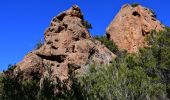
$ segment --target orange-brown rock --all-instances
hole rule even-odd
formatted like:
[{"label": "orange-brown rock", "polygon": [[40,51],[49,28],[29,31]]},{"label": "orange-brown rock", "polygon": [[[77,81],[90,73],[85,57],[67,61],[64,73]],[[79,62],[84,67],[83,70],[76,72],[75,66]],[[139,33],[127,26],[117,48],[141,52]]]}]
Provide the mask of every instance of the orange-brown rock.
[{"label": "orange-brown rock", "polygon": [[107,36],[116,43],[117,46],[118,44],[119,49],[123,50],[127,50],[129,53],[133,53],[138,52],[138,49],[142,47],[146,47],[147,45],[147,41],[145,41],[145,37],[151,32],[154,30],[159,31],[163,30],[164,29],[164,25],[163,25],[156,19],[156,15],[149,9],[136,4],[135,8],[128,4],[124,5],[111,23],[107,29]]},{"label": "orange-brown rock", "polygon": [[[60,89],[64,89],[65,86],[69,90],[71,86],[71,77],[76,75],[81,75],[87,72],[90,67],[91,64],[99,63],[100,64],[109,64],[115,56],[114,54],[98,41],[91,38],[89,31],[88,31],[83,23],[84,21],[83,16],[79,7],[77,6],[72,6],[70,9],[64,12],[53,18],[51,23],[49,27],[45,32],[45,40],[44,45],[37,50],[32,51],[32,52],[25,56],[25,58],[21,62],[17,64],[17,66],[14,71],[15,76],[16,75],[21,74],[23,80],[38,78],[34,76],[38,76],[40,79],[40,85],[43,86],[43,80],[46,78],[51,81],[52,85],[62,84],[60,88]],[[55,90],[56,93],[63,90]]]}]

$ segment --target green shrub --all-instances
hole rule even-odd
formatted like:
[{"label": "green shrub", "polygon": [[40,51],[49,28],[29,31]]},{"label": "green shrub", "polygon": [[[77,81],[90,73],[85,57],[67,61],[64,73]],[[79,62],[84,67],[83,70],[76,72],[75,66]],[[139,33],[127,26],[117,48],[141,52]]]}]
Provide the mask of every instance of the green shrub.
[{"label": "green shrub", "polygon": [[166,95],[165,88],[164,84],[163,84],[154,78],[148,76],[143,67],[141,66],[139,66],[139,58],[137,61],[136,58],[138,58],[132,55],[126,55],[128,56],[122,58],[118,58],[114,61],[113,61],[112,65],[109,66],[97,67],[97,65],[93,66],[92,67],[89,74],[79,79],[82,87],[87,94],[86,93],[85,99],[96,100],[104,99],[107,100],[149,100],[157,97],[158,96]]},{"label": "green shrub", "polygon": [[150,48],[144,48],[140,50],[141,54],[142,58],[141,56],[143,67],[147,68],[149,74],[155,77],[156,76],[160,78],[162,83],[167,85],[167,89],[168,97],[170,97],[169,85],[170,83],[170,75],[169,77],[170,71],[170,40],[170,28],[166,28],[165,31],[160,31],[162,32],[156,33],[154,30],[148,38],[147,40],[148,40],[151,46]]},{"label": "green shrub", "polygon": [[151,16],[155,18],[157,17],[157,16],[155,12],[151,9],[150,10],[153,15]]},{"label": "green shrub", "polygon": [[[169,78],[170,70],[170,28],[166,28],[166,30],[159,33],[153,32],[148,38],[149,44],[150,42],[151,47],[145,48],[140,49],[140,53],[138,55],[136,54],[128,54],[125,52],[119,52],[119,56],[113,61],[112,65],[100,67],[101,65],[94,65],[88,74],[83,77],[80,77],[79,81],[83,90],[82,89],[84,96],[85,94],[84,99],[95,100],[93,99],[101,100],[99,99],[112,100],[146,100],[163,99],[167,99],[166,94],[169,98],[170,92],[170,76]],[[108,41],[106,37],[95,37],[104,44],[111,50],[113,51],[111,42]],[[111,48],[108,47],[111,46]]]},{"label": "green shrub", "polygon": [[2,94],[0,98],[3,100],[34,100],[36,99],[36,95],[39,89],[36,83],[36,81],[28,81],[18,82],[17,79],[14,79],[8,76],[3,76],[5,77],[1,78],[1,84],[3,84],[1,88],[2,88]]},{"label": "green shrub", "polygon": [[[78,90],[82,90],[81,89],[78,82],[77,84],[77,81],[74,81],[72,90],[68,91],[67,89],[63,90],[61,93],[57,94],[54,93],[54,89],[55,89],[59,86],[55,85],[52,85],[50,80],[46,79],[43,81],[43,85],[41,89],[39,85],[39,80],[26,80],[22,81],[16,78],[12,78],[11,76],[3,76],[5,77],[0,77],[0,100],[83,100],[81,99],[82,97],[81,92]],[[58,89],[60,89],[59,87]]]},{"label": "green shrub", "polygon": [[84,20],[82,24],[83,24],[85,28],[89,30],[90,29],[92,29],[92,25],[86,20]]},{"label": "green shrub", "polygon": [[10,64],[9,66],[8,64],[8,71],[11,70],[13,71],[16,67],[16,65],[14,65]]},{"label": "green shrub", "polygon": [[118,49],[117,45],[112,41],[110,40],[105,36],[100,36],[102,37],[96,36],[94,38],[101,42],[103,44],[111,51],[116,54],[119,50]]},{"label": "green shrub", "polygon": [[132,3],[131,5],[132,7],[136,7],[140,4],[136,3]]},{"label": "green shrub", "polygon": [[2,100],[3,88],[3,82],[2,84],[3,77],[1,73],[0,74],[0,100]]}]

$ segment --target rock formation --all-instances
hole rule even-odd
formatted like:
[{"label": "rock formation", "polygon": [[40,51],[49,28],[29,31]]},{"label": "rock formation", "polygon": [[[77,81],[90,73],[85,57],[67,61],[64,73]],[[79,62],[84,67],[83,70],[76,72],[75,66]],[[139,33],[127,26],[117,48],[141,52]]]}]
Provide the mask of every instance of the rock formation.
[{"label": "rock formation", "polygon": [[42,47],[41,47],[37,50],[35,50],[26,55],[24,59],[19,63],[15,66],[17,66],[14,70],[14,76],[17,76],[22,77],[22,80],[40,79],[40,84],[42,87],[43,83],[43,79],[48,78],[51,82],[54,85],[59,85],[59,83],[61,87],[56,89],[55,92],[57,93],[61,91],[65,88],[70,90],[71,84],[71,77],[74,75],[81,75],[87,72],[91,64],[99,63],[102,64],[109,64],[115,56],[114,54],[98,41],[91,38],[90,34],[88,30],[83,23],[84,23],[84,19],[80,9],[79,8],[79,7],[74,5],[68,10],[63,12],[57,16],[53,18],[51,23],[49,27],[45,32],[45,41]]},{"label": "rock formation", "polygon": [[151,32],[154,30],[159,31],[163,30],[164,29],[164,25],[162,25],[156,18],[156,14],[155,16],[154,12],[147,8],[143,7],[139,5],[131,5],[127,4],[123,6],[117,15],[111,23],[107,29],[107,37],[116,43],[117,46],[118,44],[119,49],[124,50],[124,49],[128,51],[129,53],[133,53],[138,52],[138,49],[142,47],[146,47],[148,45],[146,41],[145,42],[145,37]]}]

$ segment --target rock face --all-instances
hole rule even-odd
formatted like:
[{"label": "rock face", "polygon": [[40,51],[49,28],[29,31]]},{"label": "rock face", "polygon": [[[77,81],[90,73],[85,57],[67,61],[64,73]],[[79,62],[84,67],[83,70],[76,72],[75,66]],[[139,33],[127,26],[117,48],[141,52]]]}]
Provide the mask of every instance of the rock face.
[{"label": "rock face", "polygon": [[118,45],[119,49],[124,50],[124,49],[128,51],[129,53],[133,53],[138,52],[138,48],[144,47],[147,46],[147,42],[145,41],[145,37],[151,32],[154,30],[159,31],[163,30],[164,29],[164,25],[163,25],[156,19],[156,15],[154,15],[153,11],[152,11],[147,8],[143,7],[139,5],[134,6],[127,4],[123,6],[117,15],[111,23],[107,29],[107,36],[112,40]]},{"label": "rock face", "polygon": [[21,62],[17,64],[17,66],[14,71],[16,77],[19,73],[23,80],[34,79],[40,78],[40,83],[41,87],[43,84],[43,80],[46,78],[51,81],[51,83],[55,85],[59,84],[62,86],[59,88],[57,88],[55,92],[57,93],[63,90],[59,90],[65,88],[70,89],[71,85],[71,77],[74,75],[81,75],[87,72],[90,66],[89,65],[96,63],[105,64],[109,64],[115,56],[115,55],[104,46],[99,41],[92,39],[88,31],[83,23],[84,19],[80,9],[78,6],[74,5],[68,10],[63,12],[57,16],[53,18],[51,23],[49,27],[46,31],[45,34],[45,40],[44,45],[37,50],[35,50],[31,52],[27,55],[25,57]]}]

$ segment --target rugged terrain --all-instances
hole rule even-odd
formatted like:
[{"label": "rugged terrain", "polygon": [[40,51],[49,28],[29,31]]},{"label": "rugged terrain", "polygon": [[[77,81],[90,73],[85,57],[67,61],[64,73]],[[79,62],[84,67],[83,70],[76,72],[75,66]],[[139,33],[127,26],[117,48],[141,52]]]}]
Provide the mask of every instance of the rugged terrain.
[{"label": "rugged terrain", "polygon": [[152,31],[156,31],[158,32],[164,29],[164,25],[159,22],[156,18],[156,17],[155,13],[151,10],[142,6],[137,4],[135,5],[125,4],[121,9],[114,19],[108,27],[106,31],[109,39],[114,41],[119,48],[119,49],[123,50],[127,50],[129,53],[133,53],[138,52],[138,49],[144,47],[148,46],[148,44],[146,40],[146,38]]},{"label": "rugged terrain", "polygon": [[[115,56],[114,54],[98,41],[91,38],[90,34],[88,30],[85,26],[85,21],[83,17],[82,13],[79,7],[75,5],[68,10],[61,13],[52,19],[50,26],[47,29],[44,35],[45,37],[45,41],[43,45],[37,50],[35,50],[26,55],[24,59],[19,63],[17,64],[15,69],[14,70],[14,76],[18,77],[22,77],[21,80],[29,80],[34,79],[38,77],[40,80],[40,85],[43,85],[43,80],[46,78],[51,81],[53,85],[62,84],[62,88],[66,88],[69,90],[72,84],[70,78],[74,76],[81,75],[85,73],[89,70],[90,65],[95,64],[109,64]],[[60,92],[60,90],[56,90],[56,92]]]},{"label": "rugged terrain", "polygon": [[170,72],[169,68],[170,60],[170,28],[167,28],[157,20],[154,11],[137,4],[125,4],[106,30],[106,36],[98,37],[93,38],[90,34],[89,29],[91,26],[84,18],[83,14],[78,6],[74,5],[69,9],[59,14],[53,18],[49,26],[44,33],[44,44],[38,44],[36,49],[33,50],[24,57],[22,61],[15,65],[9,67],[4,73],[0,73],[0,99],[5,100],[46,100],[86,100],[169,100],[170,96]]}]

